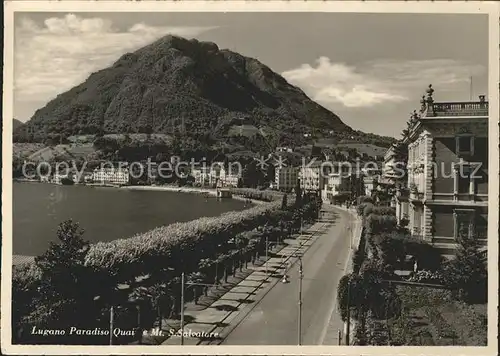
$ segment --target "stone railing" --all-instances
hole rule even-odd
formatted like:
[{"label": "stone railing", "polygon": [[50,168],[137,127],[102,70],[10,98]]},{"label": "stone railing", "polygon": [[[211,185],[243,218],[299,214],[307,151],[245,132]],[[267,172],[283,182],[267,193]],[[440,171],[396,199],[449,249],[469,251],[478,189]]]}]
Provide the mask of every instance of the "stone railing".
[{"label": "stone railing", "polygon": [[486,240],[487,238],[487,228],[485,227],[475,227],[474,232],[475,238],[481,240]]},{"label": "stone railing", "polygon": [[433,103],[432,106],[428,107],[426,112],[423,117],[450,116],[488,116],[488,110],[489,106],[488,102],[443,102],[441,103]]}]

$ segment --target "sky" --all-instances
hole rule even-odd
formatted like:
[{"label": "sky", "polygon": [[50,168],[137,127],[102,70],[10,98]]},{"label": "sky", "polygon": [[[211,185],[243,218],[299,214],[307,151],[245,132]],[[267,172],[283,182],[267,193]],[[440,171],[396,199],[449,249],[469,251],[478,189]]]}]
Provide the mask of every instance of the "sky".
[{"label": "sky", "polygon": [[420,107],[420,99],[429,84],[433,84],[435,101],[461,101],[487,94],[488,62],[488,24],[486,15],[456,14],[280,13],[98,13],[59,13],[25,12],[15,14],[14,59],[14,117],[24,122],[30,119],[34,112],[56,96],[83,82],[91,73],[109,66],[125,53],[133,51],[167,34],[174,34],[189,38],[215,42],[221,49],[226,48],[259,60],[293,84],[299,87],[312,99],[335,113],[352,128],[377,134],[398,137],[412,111]]}]

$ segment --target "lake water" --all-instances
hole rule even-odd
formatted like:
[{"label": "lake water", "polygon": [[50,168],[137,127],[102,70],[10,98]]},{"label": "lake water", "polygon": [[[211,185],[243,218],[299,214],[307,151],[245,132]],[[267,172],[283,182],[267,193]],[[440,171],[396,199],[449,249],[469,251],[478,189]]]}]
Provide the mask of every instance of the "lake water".
[{"label": "lake water", "polygon": [[99,187],[54,185],[37,183],[13,183],[13,254],[33,256],[41,254],[46,251],[50,241],[57,241],[56,231],[60,222],[69,219],[79,223],[85,231],[84,238],[90,242],[109,241],[119,238],[129,237],[137,233],[144,232],[159,226],[188,221],[204,216],[216,216],[228,211],[245,209],[243,201],[229,199],[221,200],[211,197],[207,201],[203,195],[162,191],[144,191]]}]

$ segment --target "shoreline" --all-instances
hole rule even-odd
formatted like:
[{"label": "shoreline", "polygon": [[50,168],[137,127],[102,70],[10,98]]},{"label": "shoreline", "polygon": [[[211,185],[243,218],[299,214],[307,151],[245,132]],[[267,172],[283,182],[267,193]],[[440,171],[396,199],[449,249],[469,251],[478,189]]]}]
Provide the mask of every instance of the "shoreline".
[{"label": "shoreline", "polygon": [[[160,191],[179,193],[200,194],[206,194],[212,197],[217,197],[217,190],[212,188],[179,187],[171,186],[132,186],[134,185],[126,186],[110,186],[95,184],[74,184],[77,186],[102,187],[114,188],[126,190]],[[12,254],[12,265],[15,266],[34,262],[34,256],[19,254]],[[225,199],[233,199],[241,201],[249,201],[253,204],[257,205],[264,204],[268,204],[269,202],[251,199],[241,196],[232,194],[231,198],[222,198]],[[35,181],[34,183],[38,183],[53,185],[59,185],[57,184]],[[19,181],[25,183],[33,183],[32,181]]]},{"label": "shoreline", "polygon": [[[67,186],[79,186],[96,187],[113,188],[127,190],[161,191],[196,194],[206,194],[216,198],[217,195],[217,189],[213,188],[181,187],[171,186],[153,186],[145,185],[147,186],[137,185],[117,185],[93,183],[80,183]],[[265,204],[269,202],[246,198],[231,192],[231,198],[223,198],[226,199],[233,199],[243,201],[249,201],[253,204]],[[14,179],[13,181],[19,183],[35,183],[53,185],[64,185],[50,182],[42,182],[35,180]],[[227,189],[231,190],[231,188],[221,188],[223,189]]]},{"label": "shoreline", "polygon": [[[132,190],[162,191],[176,192],[179,193],[202,194],[207,194],[213,197],[217,197],[217,190],[213,188],[204,188],[186,187],[164,186],[134,186],[125,186],[119,187],[119,189]],[[251,201],[252,204],[265,204],[269,202],[250,199],[232,193],[231,198],[222,198],[225,199],[233,199],[243,201]]]}]

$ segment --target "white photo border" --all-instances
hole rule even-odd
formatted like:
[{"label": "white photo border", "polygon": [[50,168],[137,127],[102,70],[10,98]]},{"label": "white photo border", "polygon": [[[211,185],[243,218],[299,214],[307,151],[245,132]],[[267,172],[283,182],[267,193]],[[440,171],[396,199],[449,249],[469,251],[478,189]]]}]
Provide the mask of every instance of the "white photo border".
[{"label": "white photo border", "polygon": [[[69,354],[88,355],[139,355],[143,354],[158,355],[315,355],[416,355],[497,355],[498,287],[498,260],[499,178],[499,65],[499,10],[500,4],[496,2],[432,1],[409,2],[403,1],[258,1],[177,1],[169,2],[147,1],[43,1],[4,1],[4,52],[3,117],[9,119],[3,120],[2,215],[1,329],[1,352],[7,354],[30,355],[65,355]],[[81,346],[11,345],[11,292],[12,258],[12,128],[13,106],[13,59],[14,12],[156,12],[160,11],[171,12],[342,12],[387,13],[486,14],[489,19],[489,159],[488,278],[489,291],[488,298],[488,347],[468,347],[460,346],[440,347],[328,346]]]}]

